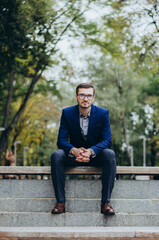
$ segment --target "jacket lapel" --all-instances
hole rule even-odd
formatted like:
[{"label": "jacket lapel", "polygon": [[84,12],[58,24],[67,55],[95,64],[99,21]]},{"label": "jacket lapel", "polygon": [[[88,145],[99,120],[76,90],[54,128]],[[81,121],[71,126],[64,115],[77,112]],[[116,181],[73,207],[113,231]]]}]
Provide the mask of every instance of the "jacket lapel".
[{"label": "jacket lapel", "polygon": [[96,114],[96,108],[92,103],[90,117],[89,122],[88,133],[87,138],[88,138],[91,132],[91,130],[94,125]]},{"label": "jacket lapel", "polygon": [[80,126],[79,111],[78,105],[76,105],[74,111],[74,123],[75,129],[74,130],[77,134],[77,136],[82,136]]}]

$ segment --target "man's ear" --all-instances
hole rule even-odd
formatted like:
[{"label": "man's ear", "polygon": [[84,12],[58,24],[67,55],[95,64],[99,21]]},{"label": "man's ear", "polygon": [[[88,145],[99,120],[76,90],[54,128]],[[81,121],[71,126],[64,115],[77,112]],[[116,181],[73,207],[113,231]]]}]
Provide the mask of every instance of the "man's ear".
[{"label": "man's ear", "polygon": [[77,101],[77,94],[75,94],[75,98]]}]

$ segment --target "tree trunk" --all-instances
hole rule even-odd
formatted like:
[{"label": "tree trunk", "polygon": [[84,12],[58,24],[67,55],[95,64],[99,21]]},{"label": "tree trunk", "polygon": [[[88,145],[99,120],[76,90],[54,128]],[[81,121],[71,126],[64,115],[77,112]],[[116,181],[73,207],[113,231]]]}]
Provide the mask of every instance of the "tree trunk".
[{"label": "tree trunk", "polygon": [[7,127],[5,131],[3,131],[0,139],[0,159],[1,159],[3,151],[6,146],[7,141],[10,134],[12,130],[18,121],[23,112],[28,101],[33,91],[33,89],[37,81],[38,81],[42,74],[42,70],[41,72],[37,77],[37,74],[35,74],[32,80],[31,84],[25,97],[22,104],[21,105],[19,109],[15,115],[10,125]]},{"label": "tree trunk", "polygon": [[[120,116],[122,125],[124,139],[127,147],[126,148],[127,154],[130,162],[131,162],[131,158],[129,148],[129,140],[128,138],[126,125],[125,120],[124,112],[121,112]],[[120,71],[118,75],[116,72],[116,75],[115,82],[118,89],[118,91],[120,95],[121,98],[123,94],[122,80],[121,78]]]},{"label": "tree trunk", "polygon": [[7,128],[8,121],[10,109],[12,99],[13,91],[13,87],[14,75],[14,71],[12,70],[10,74],[9,83],[8,94],[5,108],[4,112],[4,116],[3,125],[1,125],[5,128]]},{"label": "tree trunk", "polygon": [[[156,160],[156,153],[157,155],[156,144],[157,146],[155,138],[153,138],[150,146],[151,146],[151,153],[150,158],[151,166],[155,166]],[[156,124],[154,121],[153,126],[153,137],[155,136],[156,132]]]},{"label": "tree trunk", "polygon": [[121,118],[123,133],[124,139],[127,147],[126,148],[127,154],[130,161],[131,155],[130,157],[129,145],[129,141],[127,133],[127,130],[125,122],[125,118],[124,113],[121,113]]},{"label": "tree trunk", "polygon": [[155,150],[156,146],[156,141],[154,140],[151,144],[151,155],[150,156],[151,166],[155,166],[156,154],[156,148]]},{"label": "tree trunk", "polygon": [[8,94],[6,102],[6,105],[4,111],[4,117],[2,127],[5,128],[5,131],[3,131],[0,139],[0,158],[1,160],[1,155],[3,151],[4,148],[7,148],[8,142],[8,134],[6,130],[7,128],[8,120],[10,111],[11,101],[12,101],[13,89],[14,73],[13,69],[10,73],[9,83],[8,90]]},{"label": "tree trunk", "polygon": [[8,137],[9,136],[7,132],[8,131],[3,131],[0,139],[0,161],[2,158],[3,149],[5,149],[7,147]]}]

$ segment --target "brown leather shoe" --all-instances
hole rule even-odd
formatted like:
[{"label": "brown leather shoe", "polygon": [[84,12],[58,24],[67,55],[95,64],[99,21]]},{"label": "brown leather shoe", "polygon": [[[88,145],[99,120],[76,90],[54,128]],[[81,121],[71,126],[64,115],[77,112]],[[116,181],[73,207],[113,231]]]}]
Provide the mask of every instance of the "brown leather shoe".
[{"label": "brown leather shoe", "polygon": [[61,203],[57,203],[55,207],[52,209],[51,213],[54,214],[58,214],[65,213],[65,203],[63,202],[59,202]]},{"label": "brown leather shoe", "polygon": [[108,203],[102,202],[101,207],[101,213],[105,215],[115,215],[115,212],[110,203]]}]

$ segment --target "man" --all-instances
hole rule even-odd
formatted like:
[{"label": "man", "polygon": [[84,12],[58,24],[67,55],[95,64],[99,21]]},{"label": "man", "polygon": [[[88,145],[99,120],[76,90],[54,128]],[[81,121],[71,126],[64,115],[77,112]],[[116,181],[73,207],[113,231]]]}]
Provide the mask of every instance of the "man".
[{"label": "man", "polygon": [[111,193],[114,185],[114,181],[116,174],[116,159],[114,151],[109,149],[111,142],[111,135],[109,117],[109,110],[93,105],[95,94],[95,89],[90,83],[82,83],[77,86],[75,98],[76,98],[78,105],[63,109],[59,131],[57,145],[59,149],[52,154],[51,161],[51,170],[54,189],[57,202],[56,206],[52,210],[52,214],[59,214],[65,212],[65,172],[64,170],[65,166],[99,166],[103,168],[102,179],[102,190],[101,209],[101,213],[107,215],[114,215],[115,212],[110,203]]}]

